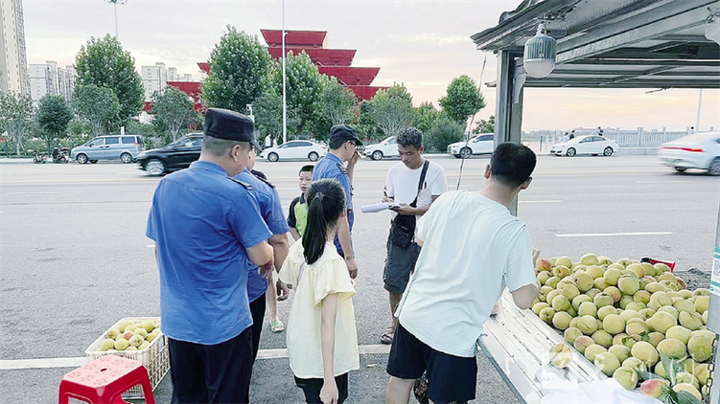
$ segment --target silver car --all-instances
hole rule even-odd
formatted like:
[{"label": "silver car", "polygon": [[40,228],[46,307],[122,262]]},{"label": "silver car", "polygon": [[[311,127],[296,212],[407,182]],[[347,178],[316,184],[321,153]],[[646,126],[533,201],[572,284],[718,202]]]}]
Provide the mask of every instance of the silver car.
[{"label": "silver car", "polygon": [[81,164],[89,163],[95,163],[100,160],[112,160],[119,159],[126,164],[135,161],[139,153],[145,150],[145,142],[141,135],[110,135],[96,137],[83,145],[73,148],[71,152],[71,158]]}]

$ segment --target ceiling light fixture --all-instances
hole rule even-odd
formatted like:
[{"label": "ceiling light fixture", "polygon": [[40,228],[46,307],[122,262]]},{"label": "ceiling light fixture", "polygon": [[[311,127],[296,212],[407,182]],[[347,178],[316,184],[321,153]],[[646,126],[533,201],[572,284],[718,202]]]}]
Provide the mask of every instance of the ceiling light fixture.
[{"label": "ceiling light fixture", "polygon": [[525,43],[524,48],[524,52],[523,65],[525,70],[530,77],[537,78],[543,78],[549,75],[553,70],[555,66],[556,52],[556,40],[547,35],[545,25],[541,23],[538,27],[536,35]]}]

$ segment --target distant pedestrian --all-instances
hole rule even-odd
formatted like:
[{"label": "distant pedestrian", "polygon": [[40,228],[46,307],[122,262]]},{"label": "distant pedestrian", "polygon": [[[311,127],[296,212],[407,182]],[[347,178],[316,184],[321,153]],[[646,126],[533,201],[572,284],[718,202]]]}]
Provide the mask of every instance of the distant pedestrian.
[{"label": "distant pedestrian", "polygon": [[507,210],[520,191],[528,188],[536,162],[536,155],[524,145],[503,143],[496,148],[485,171],[486,184],[479,192],[461,191],[447,192],[438,198],[418,222],[417,242],[422,248],[412,277],[396,313],[399,321],[388,360],[387,371],[391,376],[387,389],[386,404],[407,404],[414,381],[427,371],[429,399],[435,403],[463,403],[474,399],[477,381],[476,342],[483,332],[483,325],[489,317],[498,298],[505,287],[509,289],[517,306],[528,309],[539,292],[535,279],[530,235],[524,223]]},{"label": "distant pedestrian", "polygon": [[566,131],[564,135],[562,138],[561,142],[565,143],[566,142],[570,140],[569,134]]},{"label": "distant pedestrian", "polygon": [[294,243],[280,272],[280,280],[294,286],[295,294],[289,318],[287,334],[287,344],[290,366],[295,378],[296,385],[302,389],[307,403],[314,404],[343,403],[348,395],[348,372],[359,369],[359,356],[354,311],[352,300],[355,290],[344,260],[331,241],[335,236],[345,213],[345,197],[343,188],[336,179],[323,179],[312,183],[307,192],[308,210],[308,225],[301,242]]},{"label": "distant pedestrian", "polygon": [[188,168],[169,175],[161,180],[155,192],[145,234],[154,241],[159,274],[161,327],[167,337],[174,403],[248,403],[253,359],[252,334],[252,320],[247,293],[248,261],[258,266],[263,276],[269,276],[273,267],[273,250],[266,240],[272,236],[260,213],[258,203],[251,193],[249,185],[233,178],[249,165],[251,149],[258,146],[253,136],[254,125],[248,117],[233,111],[211,108],[206,111],[202,150],[199,159]]},{"label": "distant pedestrian", "polygon": [[604,136],[604,132],[602,128],[599,125],[598,130],[598,135],[600,136]]},{"label": "distant pedestrian", "polygon": [[418,129],[410,127],[401,131],[396,138],[398,149],[402,162],[391,167],[387,174],[385,189],[386,196],[384,200],[400,206],[392,209],[394,212],[386,247],[387,252],[383,275],[384,287],[389,293],[390,311],[393,321],[380,338],[383,344],[391,344],[397,325],[397,318],[393,315],[405,289],[420,252],[420,248],[415,241],[416,222],[430,207],[434,200],[447,191],[447,183],[444,169],[438,164],[430,161],[423,156],[424,150],[422,133]]},{"label": "distant pedestrian", "polygon": [[575,138],[575,130],[572,130],[569,136],[569,140],[571,140]]},{"label": "distant pedestrian", "polygon": [[299,172],[299,187],[301,191],[301,195],[293,199],[289,207],[289,212],[287,221],[291,234],[295,240],[301,239],[307,225],[307,210],[306,193],[309,186],[312,182],[313,172],[314,167],[311,165],[304,165]]},{"label": "distant pedestrian", "polygon": [[355,129],[348,125],[341,124],[333,126],[330,131],[329,145],[330,149],[329,153],[318,162],[313,172],[313,181],[326,178],[330,178],[338,180],[345,191],[345,199],[347,210],[347,214],[341,217],[335,242],[338,254],[344,256],[351,278],[355,278],[359,270],[355,258],[351,235],[354,222],[354,214],[352,198],[353,192],[352,184],[355,166],[360,158],[356,147],[363,144],[357,137]]}]

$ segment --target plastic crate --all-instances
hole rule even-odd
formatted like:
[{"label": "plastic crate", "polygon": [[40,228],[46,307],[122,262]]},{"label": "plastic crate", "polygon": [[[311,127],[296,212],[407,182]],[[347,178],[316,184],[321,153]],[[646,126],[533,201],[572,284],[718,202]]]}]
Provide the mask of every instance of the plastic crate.
[{"label": "plastic crate", "polygon": [[[109,352],[99,350],[100,343],[104,340],[108,330],[118,326],[120,322],[128,320],[133,321],[138,325],[145,320],[160,321],[160,317],[153,317],[137,318],[133,317],[120,319],[110,327],[97,339],[85,351],[89,361],[108,355],[116,355],[135,360],[141,361],[147,369],[153,390],[156,388],[170,369],[169,357],[167,337],[162,332],[151,342],[147,348],[141,351],[123,351]],[[144,397],[141,386],[139,385],[133,387],[123,394],[123,398],[135,399]]]}]

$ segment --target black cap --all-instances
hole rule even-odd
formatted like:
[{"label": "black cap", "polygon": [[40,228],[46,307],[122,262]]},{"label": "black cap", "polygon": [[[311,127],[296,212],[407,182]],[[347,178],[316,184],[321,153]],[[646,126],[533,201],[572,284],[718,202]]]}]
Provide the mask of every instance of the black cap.
[{"label": "black cap", "polygon": [[347,141],[351,140],[355,142],[355,144],[359,146],[364,144],[358,139],[355,129],[348,125],[344,124],[340,124],[332,127],[330,131],[330,141],[336,140]]},{"label": "black cap", "polygon": [[246,141],[251,143],[257,150],[262,150],[254,137],[254,123],[250,118],[243,114],[231,110],[216,108],[207,108],[205,116],[204,134],[215,138],[236,141]]}]

